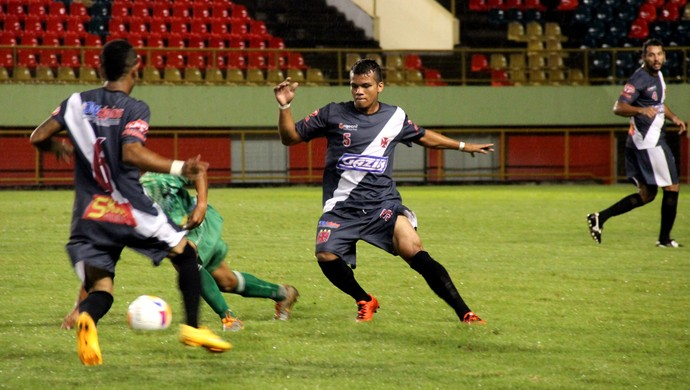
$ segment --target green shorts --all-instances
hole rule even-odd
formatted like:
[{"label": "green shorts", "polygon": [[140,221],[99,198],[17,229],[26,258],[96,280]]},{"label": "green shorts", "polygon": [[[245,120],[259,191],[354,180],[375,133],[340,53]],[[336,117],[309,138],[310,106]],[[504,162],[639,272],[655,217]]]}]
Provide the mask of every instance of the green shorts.
[{"label": "green shorts", "polygon": [[187,238],[195,244],[203,267],[210,273],[217,269],[225,258],[228,252],[228,246],[222,239],[222,233],[223,219],[221,215],[209,205],[207,209],[205,218],[202,224],[198,227],[189,232]]}]

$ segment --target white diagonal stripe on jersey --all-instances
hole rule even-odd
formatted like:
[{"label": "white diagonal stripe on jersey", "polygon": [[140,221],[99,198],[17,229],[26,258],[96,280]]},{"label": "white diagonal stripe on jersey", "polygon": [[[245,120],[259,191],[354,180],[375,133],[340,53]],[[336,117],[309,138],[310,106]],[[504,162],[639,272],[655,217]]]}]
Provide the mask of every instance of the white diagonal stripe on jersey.
[{"label": "white diagonal stripe on jersey", "polygon": [[[395,138],[402,130],[406,113],[398,106],[396,110],[388,121],[371,143],[365,149],[361,154],[364,155],[382,157],[390,144],[384,148],[381,147],[381,142],[384,137],[391,139]],[[368,172],[356,171],[345,171],[342,174],[332,198],[328,199],[324,204],[323,212],[326,212],[332,209],[337,202],[346,200],[352,192],[366,175]]]},{"label": "white diagonal stripe on jersey", "polygon": [[[70,133],[85,158],[89,161],[92,176],[93,176],[95,167],[93,166],[94,146],[96,142],[95,132],[88,119],[84,116],[82,106],[83,104],[80,93],[73,93],[67,101],[64,118]],[[128,203],[128,201],[117,189],[116,184],[112,181],[113,190],[111,194],[113,199],[120,203]]]}]

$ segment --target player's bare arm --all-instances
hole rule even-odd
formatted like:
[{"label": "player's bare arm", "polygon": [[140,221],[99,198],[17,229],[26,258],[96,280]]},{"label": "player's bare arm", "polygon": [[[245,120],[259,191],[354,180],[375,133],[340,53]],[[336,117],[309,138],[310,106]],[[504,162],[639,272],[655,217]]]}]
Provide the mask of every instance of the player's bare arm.
[{"label": "player's bare arm", "polygon": [[658,109],[652,106],[648,107],[636,107],[624,102],[617,101],[614,105],[613,110],[614,114],[625,117],[629,117],[639,115],[648,116],[646,117],[652,118],[657,115]]},{"label": "player's bare arm", "polygon": [[[148,171],[164,173],[170,173],[174,161],[158,154],[152,151],[139,142],[127,143],[123,145],[122,150],[123,154],[122,158],[123,162],[135,166],[143,171]],[[200,160],[200,156],[195,156],[197,157],[186,160],[183,165],[181,171],[182,175],[192,180],[196,180],[201,173],[205,174],[209,164]]]},{"label": "player's bare arm", "polygon": [[70,161],[73,154],[73,146],[64,141],[59,142],[51,137],[64,129],[57,121],[52,118],[48,118],[33,131],[30,137],[30,142],[38,149],[44,152],[50,152],[55,154],[57,160],[67,163]]},{"label": "player's bare arm", "polygon": [[282,144],[288,146],[302,142],[301,136],[297,133],[293,117],[291,112],[290,105],[295,95],[295,91],[299,84],[298,82],[292,83],[290,78],[288,77],[282,82],[274,87],[274,93],[279,106],[279,114],[278,129]]},{"label": "player's bare arm", "polygon": [[468,143],[452,139],[434,131],[430,130],[426,130],[425,135],[416,141],[414,142],[429,149],[446,149],[461,150],[461,151],[474,154],[475,153],[487,154],[494,151],[493,146],[495,144],[480,144]]},{"label": "player's bare arm", "polygon": [[208,205],[208,181],[206,172],[203,172],[194,182],[197,195],[197,201],[194,210],[191,212],[187,221],[183,228],[190,230],[200,226],[205,217]]},{"label": "player's bare arm", "polygon": [[687,130],[686,123],[682,120],[665,104],[664,103],[665,116],[670,120],[676,125],[679,127],[679,134],[683,133]]}]

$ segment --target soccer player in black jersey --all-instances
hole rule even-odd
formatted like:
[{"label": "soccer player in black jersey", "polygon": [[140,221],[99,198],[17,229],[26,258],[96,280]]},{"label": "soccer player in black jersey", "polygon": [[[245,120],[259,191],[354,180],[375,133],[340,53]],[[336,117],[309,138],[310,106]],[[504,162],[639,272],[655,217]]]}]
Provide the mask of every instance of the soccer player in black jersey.
[{"label": "soccer player in black jersey", "polygon": [[[187,321],[180,328],[180,340],[187,345],[202,346],[214,352],[220,352],[230,349],[230,344],[208,330],[198,326],[198,314],[201,289],[196,250],[186,241],[186,232],[166,216],[162,209],[147,196],[139,180],[141,170],[171,173],[193,179],[206,171],[208,163],[199,161],[199,157],[182,161],[165,158],[145,147],[149,126],[150,112],[147,104],[129,96],[134,87],[140,62],[132,45],[123,40],[113,40],[102,48],[100,73],[106,81],[103,87],[71,95],[31,134],[30,141],[39,150],[55,153],[58,158],[68,161],[71,156],[75,156],[75,197],[70,236],[66,248],[76,272],[88,293],[79,304],[79,315],[76,323],[78,356],[84,365],[102,365],[102,356],[95,324],[111,309],[116,264],[125,245],[151,258],[155,265],[159,265],[166,257],[170,258],[178,272],[178,285],[182,294]],[[73,146],[57,141],[52,137],[66,129]]]},{"label": "soccer player in black jersey", "polygon": [[434,260],[424,248],[416,229],[417,223],[415,214],[404,205],[392,177],[394,149],[400,142],[410,147],[412,142],[431,149],[450,149],[483,154],[493,151],[493,144],[476,144],[460,142],[418,126],[409,120],[402,108],[379,102],[378,97],[384,87],[379,65],[372,59],[363,59],[354,64],[350,72],[350,86],[353,100],[348,102],[331,103],[315,111],[306,118],[295,123],[289,108],[298,85],[288,78],[273,89],[280,108],[278,128],[282,143],[286,146],[308,141],[316,137],[326,137],[328,145],[323,181],[323,213],[317,224],[315,253],[321,270],[331,283],[353,298],[358,306],[357,322],[370,321],[379,307],[377,299],[365,291],[355,279],[353,271],[356,265],[356,242],[361,240],[403,258],[413,269],[421,274],[434,292],[453,308],[461,321],[467,323],[486,323],[471,311],[460,295],[444,266]]},{"label": "soccer player in black jersey", "polygon": [[682,246],[670,237],[676,216],[679,191],[679,178],[674,157],[670,148],[666,141],[666,119],[671,120],[679,129],[679,135],[686,131],[686,124],[676,115],[671,110],[665,102],[666,96],[666,87],[661,69],[665,60],[664,44],[654,38],[643,43],[642,52],[643,65],[635,71],[626,84],[613,108],[615,115],[631,118],[625,152],[626,175],[636,184],[638,191],[622,199],[605,210],[589,214],[587,218],[590,233],[595,242],[600,244],[604,223],[612,217],[625,213],[654,200],[660,186],[663,191],[661,210],[661,224],[657,246],[673,248]]}]

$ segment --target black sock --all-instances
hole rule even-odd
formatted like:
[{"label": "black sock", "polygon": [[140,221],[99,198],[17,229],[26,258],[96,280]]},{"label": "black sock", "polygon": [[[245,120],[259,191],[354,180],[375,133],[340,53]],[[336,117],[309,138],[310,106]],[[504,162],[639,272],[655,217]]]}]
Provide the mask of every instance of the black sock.
[{"label": "black sock", "polygon": [[610,207],[604,210],[599,213],[599,222],[601,227],[607,219],[625,213],[645,204],[642,199],[642,197],[637,193],[628,196],[622,199]]},{"label": "black sock", "polygon": [[677,206],[679,194],[678,192],[667,191],[663,191],[663,196],[661,210],[661,225],[659,237],[659,242],[665,243],[671,240],[670,233],[674,224],[677,213]]},{"label": "black sock", "polygon": [[343,259],[338,258],[338,259],[332,261],[318,262],[319,265],[323,273],[333,285],[352,297],[358,302],[361,301],[371,301],[370,297],[358,283],[355,278],[352,270]]},{"label": "black sock", "polygon": [[105,291],[94,291],[87,296],[79,305],[79,312],[87,312],[92,318],[95,324],[110,310],[114,299],[112,295]]},{"label": "black sock", "polygon": [[465,314],[471,311],[462,298],[453,283],[445,267],[436,261],[425,251],[420,251],[409,261],[410,267],[422,275],[432,290],[450,306],[455,310],[458,317],[462,320]]},{"label": "black sock", "polygon": [[186,324],[193,327],[198,328],[198,323],[200,298],[201,288],[201,284],[197,260],[197,254],[193,247],[187,244],[184,249],[182,254],[180,254],[171,259],[178,271],[178,286],[182,294],[186,316]]}]

